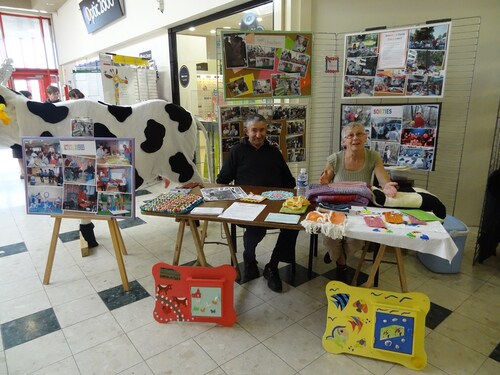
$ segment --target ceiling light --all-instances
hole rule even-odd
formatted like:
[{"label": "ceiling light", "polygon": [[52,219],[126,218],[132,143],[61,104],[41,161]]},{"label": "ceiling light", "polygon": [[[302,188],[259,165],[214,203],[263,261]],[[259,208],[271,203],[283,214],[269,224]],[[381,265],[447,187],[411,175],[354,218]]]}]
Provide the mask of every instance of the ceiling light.
[{"label": "ceiling light", "polygon": [[194,27],[190,27],[189,30],[190,31],[192,32],[196,30],[196,28]]},{"label": "ceiling light", "polygon": [[257,17],[257,21],[260,22],[264,21],[263,20],[263,18],[261,17]]},{"label": "ceiling light", "polygon": [[216,32],[216,30],[215,29],[211,29],[210,32],[211,34],[215,34]]},{"label": "ceiling light", "polygon": [[224,26],[223,29],[231,29],[231,27],[229,26]]}]

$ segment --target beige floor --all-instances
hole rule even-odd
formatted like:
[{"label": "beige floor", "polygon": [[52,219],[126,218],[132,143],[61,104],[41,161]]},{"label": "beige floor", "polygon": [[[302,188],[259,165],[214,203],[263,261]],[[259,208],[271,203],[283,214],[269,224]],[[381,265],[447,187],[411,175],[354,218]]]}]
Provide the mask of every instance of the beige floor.
[{"label": "beige floor", "polygon": [[[96,222],[96,233],[100,246],[83,259],[80,254],[79,241],[59,242],[50,286],[41,285],[53,222],[49,216],[25,215],[24,184],[19,178],[16,161],[11,158],[10,150],[0,150],[0,247],[23,242],[28,250],[14,255],[0,256],[0,325],[5,326],[10,322],[40,311],[53,311],[61,328],[53,332],[4,350],[4,345],[0,339],[0,374],[303,374],[408,374],[414,372],[399,365],[350,355],[335,355],[325,352],[321,344],[325,324],[326,306],[324,288],[329,279],[319,276],[296,287],[284,284],[284,293],[276,294],[268,289],[262,277],[241,286],[235,284],[235,306],[238,318],[235,326],[228,328],[208,323],[180,323],[160,324],[153,320],[154,300],[151,296],[110,311],[96,293],[121,284],[106,223]],[[427,270],[411,251],[405,256],[405,263],[410,290],[427,293],[433,303],[453,312],[434,329],[426,329],[425,347],[428,357],[428,364],[421,374],[500,374],[500,363],[489,357],[500,343],[500,263],[497,258],[490,258],[483,265],[471,266],[478,228],[470,228],[461,274],[436,274]],[[177,226],[173,220],[139,215],[147,223],[122,230],[129,255],[125,259],[129,281],[136,280],[150,295],[154,295],[154,283],[151,273],[151,266],[159,261],[172,262]],[[388,290],[399,291],[396,266],[383,264],[379,287]],[[209,263],[215,265],[227,263],[230,259],[226,246],[210,245],[205,249]],[[271,233],[258,249],[259,265],[266,264],[276,236]],[[308,238],[301,232],[297,249],[298,264],[307,266]],[[180,263],[194,260],[191,237],[187,235]],[[137,197],[138,205],[163,191],[161,183],[147,188],[153,194]],[[220,226],[214,224],[209,226],[209,240],[222,242]],[[314,263],[314,271],[321,274],[330,270],[332,265],[324,265],[321,255]],[[78,229],[77,220],[63,220],[62,233]]]}]

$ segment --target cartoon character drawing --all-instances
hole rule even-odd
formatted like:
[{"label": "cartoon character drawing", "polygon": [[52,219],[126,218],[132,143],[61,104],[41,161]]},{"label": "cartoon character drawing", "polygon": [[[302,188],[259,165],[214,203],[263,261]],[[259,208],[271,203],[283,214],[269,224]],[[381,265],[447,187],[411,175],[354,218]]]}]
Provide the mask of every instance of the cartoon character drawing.
[{"label": "cartoon character drawing", "polygon": [[105,70],[103,74],[107,78],[113,80],[114,86],[115,105],[120,105],[120,84],[128,84],[128,80],[127,77],[121,78],[119,75],[118,69],[111,69],[113,68],[109,69],[109,73]]}]

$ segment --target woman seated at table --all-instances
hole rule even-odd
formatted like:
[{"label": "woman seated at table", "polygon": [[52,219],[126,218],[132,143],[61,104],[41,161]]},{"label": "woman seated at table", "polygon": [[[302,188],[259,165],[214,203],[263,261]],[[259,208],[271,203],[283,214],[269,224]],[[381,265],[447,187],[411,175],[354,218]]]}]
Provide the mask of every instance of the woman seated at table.
[{"label": "woman seated at table", "polygon": [[[328,156],[324,170],[319,181],[320,184],[327,184],[332,182],[353,181],[360,181],[372,184],[372,176],[374,173],[385,194],[389,197],[394,197],[398,191],[396,189],[397,183],[391,181],[389,176],[384,168],[381,158],[378,152],[364,148],[367,138],[363,123],[353,122],[343,127],[342,132],[342,142],[343,150]],[[324,257],[326,264],[336,259],[337,269],[337,278],[345,282],[347,268],[346,261],[347,254],[353,253],[357,250],[362,248],[364,241],[349,238],[337,239],[325,237],[324,242],[327,252]]]}]

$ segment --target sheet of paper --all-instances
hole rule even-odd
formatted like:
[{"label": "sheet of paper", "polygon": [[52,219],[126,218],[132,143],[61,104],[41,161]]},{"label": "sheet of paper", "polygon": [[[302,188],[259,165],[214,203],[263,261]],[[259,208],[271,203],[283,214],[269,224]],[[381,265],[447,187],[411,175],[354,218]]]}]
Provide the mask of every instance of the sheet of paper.
[{"label": "sheet of paper", "polygon": [[220,215],[223,211],[224,209],[221,207],[195,207],[194,209],[190,211],[190,214],[209,215]]},{"label": "sheet of paper", "polygon": [[219,217],[223,218],[240,220],[249,221],[253,221],[262,211],[266,205],[260,204],[247,203],[235,202],[222,213]]},{"label": "sheet of paper", "polygon": [[270,222],[274,222],[290,224],[296,224],[298,223],[300,219],[300,215],[294,214],[269,213],[265,220],[266,221]]}]

